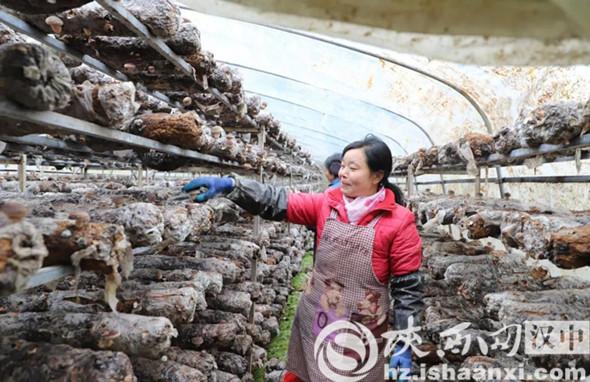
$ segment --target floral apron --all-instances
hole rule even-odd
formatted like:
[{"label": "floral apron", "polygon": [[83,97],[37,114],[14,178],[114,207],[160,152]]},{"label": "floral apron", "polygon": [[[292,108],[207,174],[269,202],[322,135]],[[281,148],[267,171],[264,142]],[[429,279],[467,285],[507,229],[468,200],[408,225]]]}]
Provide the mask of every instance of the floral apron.
[{"label": "floral apron", "polygon": [[[375,233],[374,228],[381,216],[376,217],[366,226],[353,225],[337,221],[337,211],[332,209],[323,231],[316,254],[314,269],[299,303],[293,325],[288,352],[287,370],[293,373],[306,382],[326,381],[347,382],[368,381],[372,382],[384,380],[383,334],[387,329],[390,303],[387,284],[380,283],[373,271],[372,258]],[[369,345],[371,336],[376,339],[377,352]],[[345,326],[335,331],[329,330],[336,326]],[[324,332],[321,331],[330,324],[334,324]]]}]

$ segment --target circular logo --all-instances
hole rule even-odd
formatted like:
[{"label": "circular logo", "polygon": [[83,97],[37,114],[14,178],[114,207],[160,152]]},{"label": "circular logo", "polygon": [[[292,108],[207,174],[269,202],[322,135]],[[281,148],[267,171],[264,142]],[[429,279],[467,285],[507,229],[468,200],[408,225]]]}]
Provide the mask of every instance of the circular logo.
[{"label": "circular logo", "polygon": [[[319,368],[323,375],[333,381],[344,382],[356,382],[366,377],[376,364],[378,359],[378,348],[377,343],[371,331],[365,326],[361,324],[343,320],[339,320],[334,322],[322,329],[315,341],[314,346],[314,356]],[[336,347],[341,348],[340,352]],[[355,357],[350,355],[355,353]]]}]

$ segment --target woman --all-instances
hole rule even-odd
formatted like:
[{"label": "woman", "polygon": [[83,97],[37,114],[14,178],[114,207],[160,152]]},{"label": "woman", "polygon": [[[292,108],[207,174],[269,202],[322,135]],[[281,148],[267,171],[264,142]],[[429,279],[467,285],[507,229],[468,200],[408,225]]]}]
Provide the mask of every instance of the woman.
[{"label": "woman", "polygon": [[[203,177],[195,179],[183,188],[187,192],[206,186],[207,192],[196,197],[196,201],[201,202],[222,193],[249,212],[270,220],[285,220],[292,223],[316,226],[318,238],[312,276],[299,304],[293,325],[288,354],[286,381],[322,381],[327,380],[315,359],[314,341],[324,327],[339,320],[352,321],[365,324],[378,340],[389,324],[391,330],[407,329],[410,316],[417,327],[423,305],[419,268],[421,264],[422,249],[413,214],[395,202],[402,194],[387,181],[392,167],[392,155],[387,145],[376,137],[367,136],[364,140],[353,142],[343,150],[341,167],[339,171],[340,187],[333,187],[320,194],[288,193],[287,189],[229,177]],[[412,354],[408,347],[404,352],[399,345],[390,361],[390,367],[410,368]],[[363,380],[383,381],[383,361],[382,357]],[[327,336],[325,341],[332,341],[334,336]],[[390,295],[395,302],[391,308]]]}]

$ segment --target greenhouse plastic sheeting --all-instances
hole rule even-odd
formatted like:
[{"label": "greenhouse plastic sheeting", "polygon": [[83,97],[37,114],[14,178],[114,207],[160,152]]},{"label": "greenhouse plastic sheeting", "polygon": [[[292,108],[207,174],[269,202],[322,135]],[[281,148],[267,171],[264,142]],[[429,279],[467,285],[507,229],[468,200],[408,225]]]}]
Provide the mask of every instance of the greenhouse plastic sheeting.
[{"label": "greenhouse plastic sheeting", "polygon": [[[329,154],[339,151],[348,143],[372,133],[382,138],[397,156],[431,145],[430,135],[439,129],[457,125],[484,128],[481,118],[466,100],[453,90],[424,76],[382,60],[358,52],[303,36],[272,28],[204,14],[184,9],[182,15],[195,23],[201,31],[203,48],[214,53],[216,59],[238,69],[244,79],[243,84],[247,93],[259,95],[269,106],[267,110],[280,120],[288,133],[298,140],[304,148],[310,151],[315,159],[322,160]],[[459,104],[461,108],[448,108],[453,104]],[[441,143],[433,136],[434,143]]]}]

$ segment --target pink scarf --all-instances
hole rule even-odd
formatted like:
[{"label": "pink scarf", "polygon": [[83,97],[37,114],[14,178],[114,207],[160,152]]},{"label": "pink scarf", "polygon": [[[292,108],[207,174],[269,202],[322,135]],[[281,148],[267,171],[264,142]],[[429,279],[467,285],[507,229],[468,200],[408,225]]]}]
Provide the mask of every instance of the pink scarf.
[{"label": "pink scarf", "polygon": [[360,220],[368,213],[379,203],[385,199],[386,194],[383,186],[379,191],[374,194],[369,196],[365,196],[361,197],[351,198],[344,196],[343,197],[345,203],[345,207],[347,214],[349,222],[354,225],[357,225]]}]

